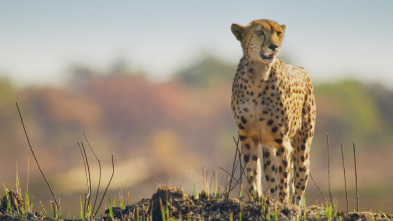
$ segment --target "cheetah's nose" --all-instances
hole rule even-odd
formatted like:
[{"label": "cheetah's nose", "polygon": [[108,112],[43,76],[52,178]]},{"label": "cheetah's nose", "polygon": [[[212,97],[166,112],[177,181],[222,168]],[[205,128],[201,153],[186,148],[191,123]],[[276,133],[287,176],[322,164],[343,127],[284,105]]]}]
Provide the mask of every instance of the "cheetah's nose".
[{"label": "cheetah's nose", "polygon": [[274,44],[272,44],[267,47],[269,48],[273,51],[275,51],[276,48],[278,48],[278,45]]}]

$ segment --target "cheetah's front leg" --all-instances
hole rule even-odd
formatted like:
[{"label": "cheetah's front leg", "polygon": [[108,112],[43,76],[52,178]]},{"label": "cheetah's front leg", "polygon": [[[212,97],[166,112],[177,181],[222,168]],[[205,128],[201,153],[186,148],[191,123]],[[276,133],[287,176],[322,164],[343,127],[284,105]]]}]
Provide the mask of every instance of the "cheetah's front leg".
[{"label": "cheetah's front leg", "polygon": [[266,195],[270,195],[275,198],[276,198],[277,194],[277,190],[278,188],[277,184],[276,163],[275,159],[276,155],[276,150],[273,146],[262,145],[263,153],[263,167],[266,180],[266,181],[268,185],[268,189],[266,193]]},{"label": "cheetah's front leg", "polygon": [[291,152],[292,148],[291,144],[287,141],[288,142],[281,143],[281,145],[278,149],[276,153],[276,164],[278,168],[278,170],[277,177],[279,181],[278,186],[278,195],[279,195],[278,199],[279,199],[281,203],[289,203],[290,193],[290,189],[292,178],[291,180],[292,171],[290,171],[292,162]]},{"label": "cheetah's front leg", "polygon": [[248,184],[248,192],[252,198],[257,198],[262,196],[261,170],[260,159],[258,155],[258,145],[259,143],[257,137],[254,135],[241,135],[239,130],[239,138],[240,138],[243,155],[243,159],[245,164],[246,171]]}]

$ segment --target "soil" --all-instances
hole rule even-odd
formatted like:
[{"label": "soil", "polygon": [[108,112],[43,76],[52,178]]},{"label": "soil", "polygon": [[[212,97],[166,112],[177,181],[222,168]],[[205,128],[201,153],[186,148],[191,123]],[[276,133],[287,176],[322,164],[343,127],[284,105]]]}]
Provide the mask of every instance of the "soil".
[{"label": "soil", "polygon": [[[277,203],[274,199],[265,198],[259,201],[255,201],[234,199],[227,199],[223,196],[218,199],[202,194],[197,198],[184,193],[183,190],[174,187],[162,186],[157,191],[150,199],[143,199],[136,203],[125,207],[124,209],[117,207],[112,208],[113,216],[116,220],[146,220],[146,218],[160,221],[164,219],[173,218],[183,220],[215,220],[219,221],[224,220],[278,220],[282,221],[291,220],[328,220],[326,212],[323,207],[315,206],[310,206],[306,208],[301,208],[295,205]],[[46,220],[54,220],[44,216],[38,212],[25,214],[23,217],[17,213],[17,206],[11,202],[11,212],[6,213],[7,209],[6,196],[1,200],[0,209],[0,220],[27,220]],[[362,212],[357,213],[353,212],[348,213],[340,212],[336,212],[336,214],[331,220],[389,220],[393,218],[391,215]],[[18,202],[20,206],[24,204],[23,199],[14,192],[9,190],[9,196],[12,202]],[[111,220],[109,210],[105,210],[106,216],[94,219],[97,220]]]}]

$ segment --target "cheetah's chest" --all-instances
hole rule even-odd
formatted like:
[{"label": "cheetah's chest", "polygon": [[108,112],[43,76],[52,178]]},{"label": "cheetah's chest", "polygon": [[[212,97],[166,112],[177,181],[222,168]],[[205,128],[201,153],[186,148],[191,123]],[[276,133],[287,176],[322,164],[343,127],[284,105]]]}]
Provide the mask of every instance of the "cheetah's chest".
[{"label": "cheetah's chest", "polygon": [[287,125],[284,120],[287,119],[287,114],[284,105],[284,88],[279,88],[279,82],[273,81],[265,81],[257,79],[245,79],[240,77],[234,81],[233,89],[232,102],[236,121],[240,129],[244,129],[259,136],[261,141],[267,145],[274,141],[275,134],[283,134],[286,130]]}]

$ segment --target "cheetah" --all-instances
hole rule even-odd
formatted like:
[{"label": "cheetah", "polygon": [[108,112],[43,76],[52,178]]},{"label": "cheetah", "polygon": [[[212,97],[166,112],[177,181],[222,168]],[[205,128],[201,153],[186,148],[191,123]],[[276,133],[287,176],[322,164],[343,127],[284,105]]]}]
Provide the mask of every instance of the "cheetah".
[{"label": "cheetah", "polygon": [[262,196],[261,165],[258,149],[260,143],[262,147],[263,165],[265,177],[268,185],[268,189],[266,194],[278,199],[281,203],[292,203],[300,205],[308,180],[310,168],[310,148],[314,133],[316,114],[316,108],[313,88],[310,77],[304,69],[293,65],[285,64],[278,56],[284,35],[285,25],[280,25],[274,21],[264,19],[252,21],[247,27],[232,23],[231,30],[234,35],[241,43],[243,54],[237,69],[232,86],[232,92],[231,107],[237,127],[242,150],[243,160],[245,165],[248,185],[248,192],[257,197]]}]

